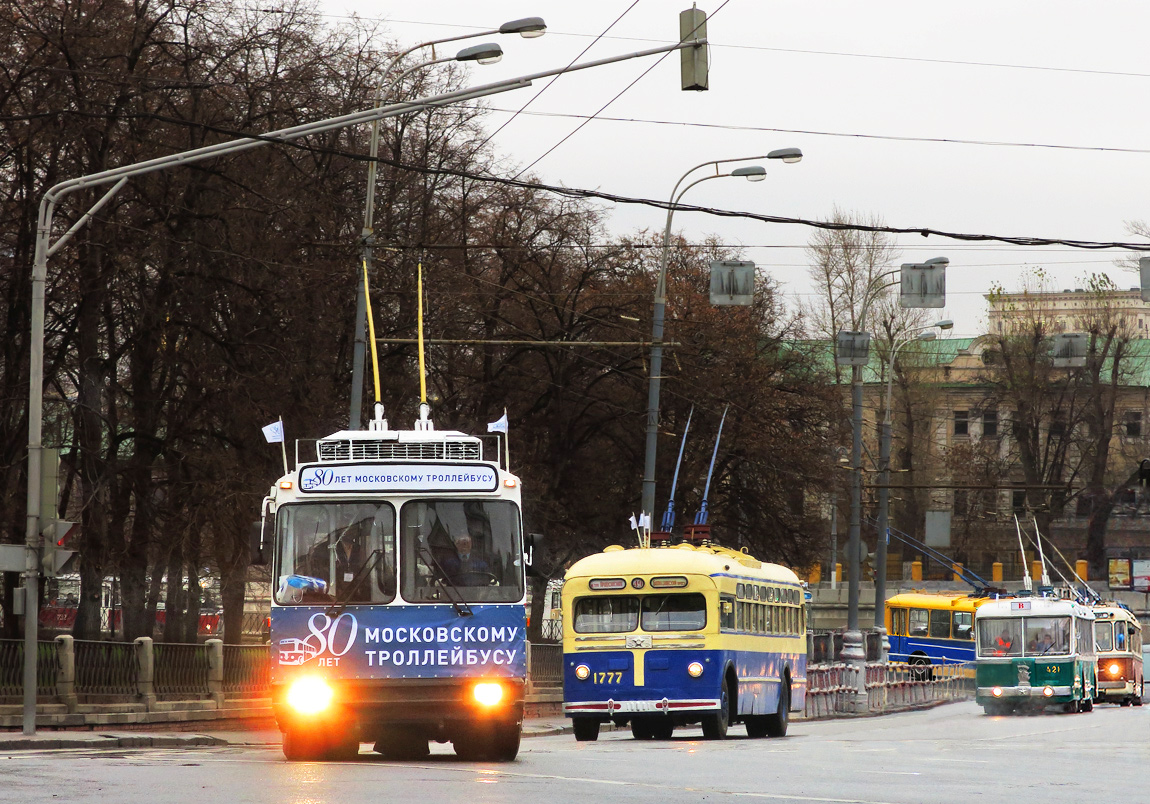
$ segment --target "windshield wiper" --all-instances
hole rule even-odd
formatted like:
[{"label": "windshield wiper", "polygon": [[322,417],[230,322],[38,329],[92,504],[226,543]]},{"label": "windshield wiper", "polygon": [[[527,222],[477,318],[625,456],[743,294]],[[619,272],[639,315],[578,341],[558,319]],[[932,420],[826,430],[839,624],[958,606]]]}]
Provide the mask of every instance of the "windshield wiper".
[{"label": "windshield wiper", "polygon": [[377,548],[372,551],[367,560],[352,577],[343,593],[325,612],[330,617],[334,614],[343,610],[348,604],[352,596],[379,562],[383,555],[383,551]]},{"label": "windshield wiper", "polygon": [[457,615],[463,617],[471,617],[473,613],[459,589],[449,577],[425,543],[417,538],[416,542],[421,556],[423,556],[437,572],[435,581],[447,594],[449,601]]}]

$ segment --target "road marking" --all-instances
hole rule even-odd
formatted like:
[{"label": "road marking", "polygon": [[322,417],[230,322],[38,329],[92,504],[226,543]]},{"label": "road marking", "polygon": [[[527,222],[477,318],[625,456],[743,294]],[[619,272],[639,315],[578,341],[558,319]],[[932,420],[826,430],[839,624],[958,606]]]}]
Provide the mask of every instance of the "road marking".
[{"label": "road marking", "polygon": [[[748,791],[725,790],[713,788],[686,787],[646,782],[637,782],[594,778],[506,771],[501,769],[483,769],[477,772],[516,778],[571,782],[617,786],[637,787],[650,789],[719,795],[780,801],[817,802],[824,804],[897,804],[894,802],[866,799],[821,797],[798,794],[764,793]],[[442,770],[460,773],[477,773],[476,769],[435,765],[403,765],[402,767],[425,770]]]}]

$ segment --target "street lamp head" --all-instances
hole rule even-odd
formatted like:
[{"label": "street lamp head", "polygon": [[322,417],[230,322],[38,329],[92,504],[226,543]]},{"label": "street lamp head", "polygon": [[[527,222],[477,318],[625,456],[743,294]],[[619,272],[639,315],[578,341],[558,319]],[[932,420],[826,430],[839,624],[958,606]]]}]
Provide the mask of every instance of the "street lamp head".
[{"label": "street lamp head", "polygon": [[796,163],[802,160],[803,155],[799,148],[784,148],[774,150],[768,153],[767,159],[777,159],[781,160],[785,163]]},{"label": "street lamp head", "polygon": [[918,335],[916,339],[920,341],[932,341],[936,339],[938,335],[932,331],[930,332],[925,332]]},{"label": "street lamp head", "polygon": [[925,261],[924,265],[931,266],[947,266],[949,263],[949,259],[946,257],[935,257]]},{"label": "street lamp head", "polygon": [[455,60],[460,62],[475,61],[481,65],[492,64],[501,60],[503,52],[499,44],[493,43],[486,43],[463,48],[455,55]]},{"label": "street lamp head", "polygon": [[766,171],[764,167],[756,165],[736,168],[731,171],[730,175],[736,177],[744,177],[751,182],[756,182],[764,180],[766,176]]},{"label": "street lamp head", "polygon": [[544,21],[541,17],[528,17],[507,22],[500,26],[499,31],[502,34],[511,34],[518,33],[524,38],[536,38],[542,36],[546,31],[546,25]]},{"label": "street lamp head", "polygon": [[947,319],[945,320],[941,320],[931,325],[931,327],[937,328],[941,330],[949,330],[953,328],[954,324],[952,320]]}]

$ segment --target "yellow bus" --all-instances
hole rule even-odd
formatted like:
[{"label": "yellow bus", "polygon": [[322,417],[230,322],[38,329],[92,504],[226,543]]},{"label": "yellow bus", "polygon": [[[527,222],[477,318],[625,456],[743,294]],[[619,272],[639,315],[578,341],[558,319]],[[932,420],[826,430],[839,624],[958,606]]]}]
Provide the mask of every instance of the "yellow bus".
[{"label": "yellow bus", "polygon": [[1106,602],[1093,606],[1095,616],[1094,633],[1097,656],[1097,689],[1094,700],[1102,702],[1117,702],[1124,706],[1130,705],[1141,706],[1143,694],[1143,678],[1142,629],[1140,623],[1130,610],[1118,603]]},{"label": "yellow bus", "polygon": [[732,723],[743,722],[750,737],[785,736],[790,712],[804,709],[806,688],[805,592],[795,572],[722,547],[682,544],[674,547],[632,548],[613,546],[577,562],[567,571],[562,593],[564,664],[564,714],[572,719],[576,740],[596,740],[601,723],[629,724],[635,739],[668,739],[676,727],[700,723],[707,739],[722,739]]},{"label": "yellow bus", "polygon": [[985,596],[978,597],[963,593],[934,593],[913,592],[897,594],[886,601],[886,624],[890,645],[889,657],[891,661],[902,662],[919,667],[925,676],[932,665],[969,663],[975,660],[973,625],[975,609],[994,598]]}]

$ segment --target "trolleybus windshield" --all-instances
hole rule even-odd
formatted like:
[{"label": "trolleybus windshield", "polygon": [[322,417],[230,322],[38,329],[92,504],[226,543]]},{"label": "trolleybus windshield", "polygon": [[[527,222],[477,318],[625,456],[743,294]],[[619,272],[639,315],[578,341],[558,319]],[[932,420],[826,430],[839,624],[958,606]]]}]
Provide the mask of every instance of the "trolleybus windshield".
[{"label": "trolleybus windshield", "polygon": [[1094,622],[1096,651],[1113,651],[1113,628],[1111,622]]},{"label": "trolleybus windshield", "polygon": [[276,602],[282,605],[327,603],[337,600],[350,603],[390,603],[395,597],[395,513],[391,504],[376,502],[341,502],[302,503],[282,506],[277,513],[278,544]]},{"label": "trolleybus windshield", "polygon": [[643,631],[694,631],[703,629],[707,621],[706,598],[700,593],[648,594],[642,597],[628,596],[605,596],[583,597],[576,602],[574,629],[577,633],[620,633],[633,631],[641,624]]},{"label": "trolleybus windshield", "polygon": [[466,602],[519,602],[523,597],[522,541],[518,508],[513,502],[502,500],[461,500],[422,499],[405,503],[400,512],[402,551],[401,587],[404,599],[410,602],[446,602],[457,599]]}]

